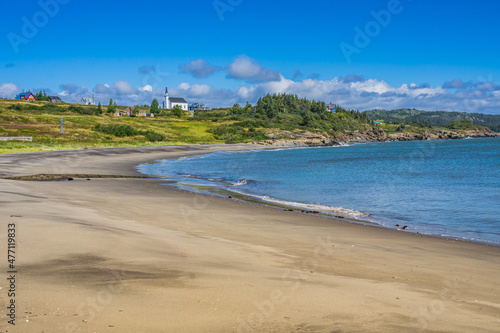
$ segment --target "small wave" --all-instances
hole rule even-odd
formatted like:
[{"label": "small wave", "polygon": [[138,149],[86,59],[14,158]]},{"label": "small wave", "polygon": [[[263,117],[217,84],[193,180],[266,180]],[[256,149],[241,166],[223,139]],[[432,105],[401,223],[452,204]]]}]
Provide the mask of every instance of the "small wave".
[{"label": "small wave", "polygon": [[233,183],[229,186],[240,186],[245,185],[247,184],[247,180],[245,179],[243,179],[235,183]]},{"label": "small wave", "polygon": [[245,195],[254,197],[266,202],[272,203],[284,206],[298,208],[306,210],[315,211],[319,211],[323,213],[331,213],[343,215],[357,218],[366,217],[370,216],[371,214],[364,212],[357,211],[340,207],[335,207],[326,205],[316,204],[311,204],[289,201],[274,198],[267,196],[262,196],[249,194],[245,194]]},{"label": "small wave", "polygon": [[231,183],[230,187],[231,186],[232,187],[236,186],[240,186],[250,184],[257,183],[253,180],[243,179],[235,183]]}]

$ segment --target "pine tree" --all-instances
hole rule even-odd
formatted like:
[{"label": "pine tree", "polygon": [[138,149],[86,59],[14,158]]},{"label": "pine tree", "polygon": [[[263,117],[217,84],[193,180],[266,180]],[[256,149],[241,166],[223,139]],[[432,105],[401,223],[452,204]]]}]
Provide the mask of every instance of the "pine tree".
[{"label": "pine tree", "polygon": [[112,99],[111,98],[108,106],[108,112],[112,113],[116,112],[116,106],[117,108],[116,101],[114,104]]},{"label": "pine tree", "polygon": [[151,108],[150,112],[153,113],[157,113],[159,109],[159,104],[157,99],[155,98],[154,98],[151,104]]}]

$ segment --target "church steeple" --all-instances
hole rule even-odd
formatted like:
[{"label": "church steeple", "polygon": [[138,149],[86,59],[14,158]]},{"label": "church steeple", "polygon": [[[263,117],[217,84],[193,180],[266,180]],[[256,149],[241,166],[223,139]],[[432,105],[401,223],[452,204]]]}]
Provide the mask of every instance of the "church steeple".
[{"label": "church steeple", "polygon": [[170,107],[169,102],[168,87],[166,86],[165,90],[164,103],[163,108],[165,109],[169,109]]}]

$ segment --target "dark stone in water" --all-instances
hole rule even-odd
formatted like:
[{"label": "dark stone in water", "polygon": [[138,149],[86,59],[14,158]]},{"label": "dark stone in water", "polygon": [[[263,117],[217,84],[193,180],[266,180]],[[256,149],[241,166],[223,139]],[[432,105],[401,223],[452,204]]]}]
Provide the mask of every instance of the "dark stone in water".
[{"label": "dark stone in water", "polygon": [[74,179],[70,177],[66,180],[71,181],[75,180]]},{"label": "dark stone in water", "polygon": [[232,198],[232,196],[228,196],[228,198]]},{"label": "dark stone in water", "polygon": [[404,230],[408,228],[409,227],[405,225],[405,226],[402,227],[402,230]]}]

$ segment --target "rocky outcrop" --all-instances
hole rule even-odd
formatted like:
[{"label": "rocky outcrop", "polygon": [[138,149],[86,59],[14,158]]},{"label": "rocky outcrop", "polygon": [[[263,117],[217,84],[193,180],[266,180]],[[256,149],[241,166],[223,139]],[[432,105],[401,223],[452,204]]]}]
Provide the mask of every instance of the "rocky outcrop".
[{"label": "rocky outcrop", "polygon": [[422,140],[437,140],[460,139],[466,138],[495,137],[500,136],[500,134],[492,131],[488,129],[475,130],[461,131],[455,131],[440,129],[433,132],[411,133],[396,133],[388,135],[389,141],[399,141]]},{"label": "rocky outcrop", "polygon": [[381,129],[376,128],[365,131],[346,131],[340,134],[330,135],[324,132],[317,133],[305,132],[277,131],[273,131],[266,133],[269,139],[262,142],[253,142],[255,143],[280,147],[301,147],[324,146],[339,145],[347,143],[361,143],[372,142],[395,141],[432,140],[441,140],[470,138],[491,137],[498,137],[500,134],[487,129],[463,131],[454,131],[441,129],[431,132],[426,131],[419,133],[414,133],[400,132],[392,134],[388,134]]},{"label": "rocky outcrop", "polygon": [[267,133],[267,134],[270,139],[262,142],[259,142],[260,144],[276,146],[289,147],[301,147],[324,146],[330,146],[338,143],[333,140],[333,138],[324,133],[296,132],[284,131],[275,131],[277,132]]}]

